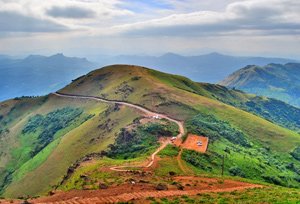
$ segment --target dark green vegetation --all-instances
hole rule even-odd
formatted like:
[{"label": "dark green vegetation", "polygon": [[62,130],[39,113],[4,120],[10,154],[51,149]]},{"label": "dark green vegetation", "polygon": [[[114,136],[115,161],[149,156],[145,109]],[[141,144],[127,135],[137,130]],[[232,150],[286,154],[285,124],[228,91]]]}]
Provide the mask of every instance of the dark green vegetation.
[{"label": "dark green vegetation", "polygon": [[116,139],[115,144],[110,145],[110,149],[107,154],[108,157],[122,159],[136,158],[137,157],[147,153],[152,150],[152,151],[159,147],[159,143],[158,141],[159,137],[170,137],[178,135],[178,127],[176,124],[168,122],[169,121],[164,121],[164,123],[148,123],[129,130],[129,129],[122,128],[119,134]]},{"label": "dark green vegetation", "polygon": [[201,135],[209,137],[211,141],[214,141],[219,139],[223,137],[224,138],[233,143],[239,145],[246,147],[250,147],[251,146],[246,137],[244,133],[237,129],[232,127],[228,122],[216,119],[213,115],[201,114],[199,114],[194,117],[186,122],[186,126],[189,131],[190,132],[199,135]]},{"label": "dark green vegetation", "polygon": [[183,159],[199,169],[203,172],[207,172],[220,174],[222,167],[222,161],[225,156],[225,174],[233,176],[237,176],[245,178],[254,179],[289,187],[300,187],[299,183],[300,177],[300,167],[299,162],[296,161],[299,156],[299,148],[297,148],[290,153],[295,158],[292,158],[288,155],[281,155],[272,150],[267,146],[262,146],[261,143],[248,137],[241,131],[234,128],[227,122],[217,119],[211,115],[199,114],[186,122],[186,126],[189,132],[209,137],[211,142],[209,148],[208,153],[203,155],[194,151],[186,150],[183,153]]},{"label": "dark green vegetation", "polygon": [[300,146],[299,146],[295,148],[291,153],[292,156],[299,161],[300,161]]},{"label": "dark green vegetation", "polygon": [[[73,108],[68,107],[51,112],[44,116],[39,114],[32,117],[29,120],[22,131],[23,137],[29,139],[32,134],[38,135],[35,142],[32,146],[33,147],[30,153],[30,158],[34,156],[51,142],[53,141],[55,135],[58,131],[67,127],[74,120],[82,114],[83,110],[79,109],[80,108],[75,109]],[[87,116],[86,119],[87,120],[92,116]]]},{"label": "dark green vegetation", "polygon": [[237,191],[230,192],[212,193],[207,193],[201,194],[194,196],[184,196],[173,198],[164,198],[160,199],[148,198],[151,204],[185,204],[192,203],[215,204],[250,204],[255,203],[255,204],[259,203],[270,204],[278,203],[291,204],[298,204],[299,202],[300,193],[298,190],[279,187],[271,187],[264,189],[251,189],[243,191],[242,193]]},{"label": "dark green vegetation", "polygon": [[[72,124],[79,125],[92,117],[91,115],[83,114],[83,109],[77,108],[66,107],[64,108],[55,110],[45,115],[38,114],[34,116],[29,118],[21,132],[17,136],[21,145],[19,147],[15,148],[10,151],[11,155],[11,160],[3,171],[4,178],[3,182],[3,186],[8,185],[13,179],[13,173],[28,161],[35,157],[40,151],[44,149],[52,142],[56,139],[59,139],[62,135],[61,130],[66,129],[69,131],[77,126],[72,126]],[[45,159],[45,156],[41,156],[41,160]],[[36,168],[33,166],[37,164],[33,164],[32,168]],[[40,154],[43,154],[46,150]]]},{"label": "dark green vegetation", "polygon": [[[60,182],[67,172],[68,168],[86,155],[95,152],[100,152],[105,149],[114,141],[114,136],[121,128],[129,124],[137,115],[128,109],[116,110],[112,107],[105,104],[91,101],[80,101],[60,98],[50,95],[51,96],[34,98],[25,97],[7,101],[1,103],[0,115],[4,116],[1,121],[2,127],[8,130],[0,135],[0,177],[1,189],[5,196],[10,197],[16,197],[30,195],[34,195],[47,192]],[[39,151],[35,151],[39,149],[42,145],[46,146]],[[100,128],[104,125],[108,126],[108,128]],[[34,151],[37,154],[32,155]],[[111,119],[109,123],[107,119]]]},{"label": "dark green vegetation", "polygon": [[[75,80],[70,85],[59,91],[63,93],[101,97],[112,100],[123,100],[169,116],[175,119],[183,121],[188,131],[208,136],[210,140],[207,154],[202,155],[191,151],[184,151],[182,155],[187,164],[188,173],[184,173],[179,167],[176,158],[178,151],[169,146],[161,152],[162,160],[158,162],[159,169],[154,171],[157,176],[167,176],[172,168],[177,175],[186,174],[207,174],[211,176],[220,175],[222,158],[225,154],[225,175],[244,177],[248,179],[268,182],[291,187],[299,187],[299,173],[300,163],[297,159],[297,149],[300,145],[300,137],[296,131],[297,127],[298,109],[284,104],[280,106],[272,100],[264,98],[260,98],[217,85],[196,83],[184,77],[171,75],[140,67],[118,65],[96,70]],[[20,98],[0,103],[0,121],[2,131],[0,137],[0,174],[3,193],[4,197],[32,196],[44,194],[57,187],[67,190],[74,188],[82,188],[70,174],[79,162],[91,154],[108,153],[111,158],[105,157],[100,159],[104,168],[123,164],[129,161],[137,162],[142,161],[153,152],[158,145],[157,140],[159,136],[166,136],[177,135],[177,126],[161,119],[159,123],[137,123],[142,114],[138,111],[124,106],[117,106],[91,100],[63,98],[50,95],[48,97],[26,98]],[[96,181],[104,177],[117,182],[121,182],[112,175],[103,175],[96,166],[92,174],[100,178],[90,185],[96,185]],[[16,155],[27,156],[20,163]],[[278,115],[275,110],[279,107],[282,114]],[[66,185],[60,186],[63,179]],[[264,113],[264,118],[271,117],[266,120],[261,117]],[[255,108],[249,112],[250,106]],[[10,168],[13,163],[15,168]]]},{"label": "dark green vegetation", "polygon": [[250,93],[252,93],[278,99],[299,107],[300,105],[300,64],[294,63],[289,63],[284,65],[278,64],[270,64],[266,66],[262,67],[258,66],[248,66],[235,72],[219,84],[221,84],[233,88],[240,89]]},{"label": "dark green vegetation", "polygon": [[274,152],[267,147],[269,146],[261,146],[261,144],[254,140],[251,141],[243,132],[234,128],[227,122],[217,119],[211,115],[199,114],[186,122],[186,126],[189,132],[209,137],[211,142],[208,154],[202,154],[192,151],[183,151],[183,159],[194,166],[206,172],[217,173],[218,175],[221,171],[223,157],[225,156],[226,163],[225,174],[233,176],[237,176],[251,179],[255,179],[289,187],[300,187],[299,183],[300,177],[300,164],[294,160],[300,158],[299,146],[291,154],[295,159],[290,158],[287,154],[285,157]]},{"label": "dark green vegetation", "polygon": [[[264,99],[261,97],[255,97],[250,101],[246,102],[246,106],[244,109],[256,114],[270,121],[276,122],[276,123],[293,130],[299,131],[300,125],[300,121],[299,117],[300,113],[300,109],[290,106],[283,102],[275,99]],[[243,106],[240,107],[243,108]]]}]

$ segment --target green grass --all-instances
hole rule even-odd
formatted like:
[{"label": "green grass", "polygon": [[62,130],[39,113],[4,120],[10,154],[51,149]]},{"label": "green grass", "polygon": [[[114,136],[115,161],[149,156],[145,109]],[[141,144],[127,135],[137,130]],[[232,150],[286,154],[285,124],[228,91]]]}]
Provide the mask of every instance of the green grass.
[{"label": "green grass", "polygon": [[40,152],[36,156],[29,160],[18,169],[14,172],[13,176],[13,180],[16,181],[17,181],[24,177],[28,172],[32,171],[42,164],[48,157],[51,153],[56,147],[59,143],[59,141],[61,140],[57,139],[51,143]]},{"label": "green grass", "polygon": [[209,193],[205,193],[194,196],[184,196],[172,198],[152,199],[151,203],[168,204],[194,203],[217,204],[255,204],[259,203],[270,204],[299,204],[300,191],[295,189],[291,189],[278,187],[268,187],[261,189],[249,189],[242,192],[236,191],[231,192]]},{"label": "green grass", "polygon": [[179,152],[179,148],[173,145],[169,144],[157,154],[161,157],[175,157],[177,156]]},{"label": "green grass", "polygon": [[[56,185],[61,181],[69,166],[85,155],[94,152],[99,152],[106,149],[108,145],[114,142],[114,135],[123,127],[132,122],[137,115],[129,109],[126,108],[116,112],[109,113],[109,117],[113,121],[119,120],[113,123],[113,131],[107,133],[107,130],[99,129],[98,125],[106,122],[108,117],[104,117],[98,112],[97,116],[89,120],[81,125],[70,131],[62,137],[61,141],[44,162],[32,171],[26,173],[26,176],[19,180],[14,182],[9,186],[7,187],[4,195],[8,197],[14,197],[26,195],[35,195],[45,193],[50,190],[52,186]],[[106,104],[100,103],[92,103],[91,109],[95,110],[94,105],[98,106],[97,110],[101,110],[103,115],[107,107]],[[102,110],[98,108],[102,106]],[[38,180],[41,182],[36,182]]]},{"label": "green grass", "polygon": [[222,157],[225,156],[225,164],[224,173],[228,176],[237,176],[254,180],[267,182],[285,186],[288,187],[299,187],[299,183],[297,182],[299,178],[297,171],[298,166],[293,169],[287,167],[292,162],[290,158],[281,157],[265,149],[253,148],[245,148],[231,143],[225,140],[221,140],[210,144],[210,148],[208,154],[200,154],[196,152],[188,150],[185,150],[182,155],[183,159],[194,166],[199,175],[204,173],[208,173],[212,175],[220,175],[222,166]]},{"label": "green grass", "polygon": [[[254,97],[237,91],[228,91],[224,87],[207,84],[195,83],[183,77],[163,73],[133,66],[111,66],[103,69],[94,71],[75,81],[60,91],[67,93],[98,96],[107,98],[127,101],[167,115],[185,122],[200,114],[212,115],[217,119],[215,122],[223,121],[225,129],[229,131],[228,137],[218,136],[214,143],[209,144],[208,156],[198,155],[192,155],[195,160],[199,159],[200,163],[186,164],[197,174],[219,175],[221,156],[226,148],[229,148],[230,154],[226,152],[226,175],[242,171],[246,178],[262,181],[266,179],[277,182],[277,178],[271,178],[272,174],[277,176],[281,183],[288,186],[297,186],[295,169],[299,168],[300,162],[291,157],[290,152],[300,145],[300,138],[298,133],[279,126],[266,120],[237,108],[239,103],[244,104]],[[107,150],[108,145],[113,144],[121,129],[132,123],[134,119],[138,117],[139,113],[128,108],[121,107],[119,111],[115,112],[105,104],[87,100],[80,100],[64,99],[53,96],[47,98],[23,99],[5,102],[5,108],[0,109],[0,113],[5,119],[5,126],[9,131],[0,141],[0,181],[6,175],[1,172],[1,168],[6,168],[11,161],[11,152],[18,151],[16,155],[24,155],[32,149],[31,144],[38,136],[40,130],[32,134],[29,140],[23,141],[18,137],[29,118],[37,114],[46,114],[59,108],[70,106],[76,108],[82,108],[86,114],[96,115],[81,125],[74,123],[71,129],[66,128],[54,136],[54,141],[33,158],[26,162],[28,158],[19,160],[25,163],[14,173],[15,181],[7,187],[4,196],[13,197],[27,195],[37,195],[45,193],[51,189],[61,181],[69,166],[87,154]],[[181,173],[175,157],[175,152],[168,147],[161,152],[162,159],[156,174],[162,176],[168,175],[170,169]],[[239,142],[232,143],[234,138],[230,138],[230,132],[236,128],[251,145],[242,147]],[[73,183],[67,188],[80,188]],[[110,175],[96,175],[99,179]],[[211,132],[207,131],[208,136],[211,136]],[[229,167],[236,167],[230,171]],[[149,152],[155,150],[155,146]],[[149,154],[145,153],[141,158]],[[3,119],[0,120],[2,126]],[[62,138],[58,143],[58,138]],[[204,164],[202,168],[199,164]]]},{"label": "green grass", "polygon": [[78,168],[72,176],[68,179],[66,183],[59,187],[60,190],[67,191],[75,189],[79,189],[78,190],[86,188],[88,185],[89,189],[99,189],[99,183],[104,183],[108,185],[112,182],[114,183],[118,182],[119,178],[114,172],[107,172],[99,171],[99,169],[102,165],[98,163],[94,163],[96,164],[91,164]]},{"label": "green grass", "polygon": [[175,136],[179,133],[178,130],[178,126],[173,122],[168,121],[164,120],[160,120],[156,122],[151,122],[144,124],[140,124],[136,127],[127,129],[123,128],[118,135],[114,144],[110,146],[110,150],[106,153],[109,157],[117,159],[126,159],[139,157],[142,155],[148,155],[156,150],[159,146],[159,137],[168,137]]},{"label": "green grass", "polygon": [[19,181],[17,180],[19,180],[29,172],[32,171],[41,165],[49,156],[59,143],[62,137],[69,132],[79,126],[84,122],[86,121],[88,114],[84,114],[72,122],[69,126],[58,131],[56,133],[53,137],[56,139],[48,145],[43,149],[36,155],[25,163],[18,169],[14,172],[13,176],[13,180]]},{"label": "green grass", "polygon": [[174,172],[176,175],[180,175],[183,174],[182,170],[180,168],[176,159],[168,157],[166,157],[158,161],[158,166],[154,171],[156,176],[162,177],[166,177],[170,176],[170,172]]}]

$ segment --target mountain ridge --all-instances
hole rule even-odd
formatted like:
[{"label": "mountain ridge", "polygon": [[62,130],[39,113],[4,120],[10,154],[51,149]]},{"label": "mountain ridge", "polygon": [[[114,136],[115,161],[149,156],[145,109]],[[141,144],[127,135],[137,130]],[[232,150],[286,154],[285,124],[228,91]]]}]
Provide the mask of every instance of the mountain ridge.
[{"label": "mountain ridge", "polygon": [[298,99],[300,95],[300,64],[296,63],[278,64],[273,63],[262,67],[254,65],[248,66],[233,73],[223,80],[220,84],[229,87],[234,87],[243,90],[247,92],[252,93],[259,95],[263,95],[275,98],[286,102],[299,107],[300,103]]},{"label": "mountain ridge", "polygon": [[297,60],[280,58],[254,57],[231,56],[214,52],[212,53],[195,56],[185,56],[174,53],[167,53],[160,56],[150,56],[146,55],[142,56],[134,55],[123,55],[112,57],[104,57],[98,62],[100,66],[106,66],[112,64],[133,64],[142,66],[155,68],[161,71],[169,73],[176,74],[188,77],[195,81],[204,82],[216,83],[222,80],[227,76],[240,68],[250,64],[261,65],[265,65],[271,63],[280,63],[297,62]]},{"label": "mountain ridge", "polygon": [[[237,90],[231,90],[219,85],[196,83],[185,77],[164,73],[150,69],[131,65],[114,65],[90,72],[76,79],[58,92],[66,94],[99,97],[116,101],[125,101],[132,104],[138,104],[157,113],[162,113],[177,120],[183,121],[187,132],[208,137],[210,142],[207,154],[202,154],[188,150],[183,150],[180,159],[189,172],[182,172],[177,163],[178,157],[162,156],[152,173],[156,181],[148,180],[152,184],[158,181],[165,182],[164,178],[171,178],[167,169],[172,169],[180,176],[208,174],[212,176],[219,174],[221,167],[222,155],[226,154],[227,160],[225,170],[226,176],[238,176],[280,185],[297,187],[297,169],[300,164],[296,151],[300,144],[299,134],[292,129],[298,125],[293,123],[292,113],[297,114],[298,109],[284,105],[283,111],[288,111],[280,117],[285,119],[280,127],[274,111],[267,109],[270,104],[278,105],[274,101],[245,94]],[[143,163],[159,146],[159,139],[166,139],[178,131],[173,124],[147,117],[140,112],[127,107],[88,100],[63,98],[51,94],[43,97],[20,97],[0,103],[1,142],[0,147],[0,182],[4,197],[18,197],[44,195],[51,190],[96,189],[109,178],[111,182],[105,184],[114,186],[119,182],[128,182],[128,174],[117,175],[113,172],[107,172],[110,166],[124,166],[129,162],[136,164]],[[79,162],[94,154],[99,156],[81,166]],[[256,112],[241,108],[251,108],[255,105],[263,111]],[[263,119],[265,110],[274,118]],[[167,155],[171,148],[167,146],[165,151]],[[242,157],[248,158],[245,163]]]}]

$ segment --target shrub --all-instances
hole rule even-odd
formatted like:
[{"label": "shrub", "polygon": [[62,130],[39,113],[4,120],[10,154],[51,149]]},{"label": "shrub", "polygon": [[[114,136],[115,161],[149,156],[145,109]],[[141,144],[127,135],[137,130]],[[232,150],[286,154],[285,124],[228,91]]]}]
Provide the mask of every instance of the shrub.
[{"label": "shrub", "polygon": [[291,153],[291,154],[296,160],[300,161],[300,146],[296,147]]},{"label": "shrub", "polygon": [[131,78],[132,81],[136,81],[140,79],[142,77],[138,76],[135,76]]},{"label": "shrub", "polygon": [[202,154],[192,150],[184,150],[182,154],[182,159],[196,167],[206,171],[212,171],[212,167],[211,165],[213,160],[215,159],[216,155],[212,155]]},{"label": "shrub", "polygon": [[237,176],[245,178],[247,176],[245,174],[239,167],[235,166],[230,168],[229,167],[229,171],[230,175],[235,176]]},{"label": "shrub", "polygon": [[209,137],[211,141],[217,140],[219,138],[223,137],[235,144],[238,144],[245,147],[249,147],[251,146],[243,132],[240,131],[233,127],[227,122],[220,120],[216,119],[213,115],[199,114],[194,117],[186,122],[186,126],[188,130],[189,131],[196,134],[201,135],[203,135]]},{"label": "shrub", "polygon": [[284,185],[282,181],[281,182],[281,178],[280,180],[277,176],[271,175],[262,175],[262,178],[267,182],[272,183],[278,185]]}]

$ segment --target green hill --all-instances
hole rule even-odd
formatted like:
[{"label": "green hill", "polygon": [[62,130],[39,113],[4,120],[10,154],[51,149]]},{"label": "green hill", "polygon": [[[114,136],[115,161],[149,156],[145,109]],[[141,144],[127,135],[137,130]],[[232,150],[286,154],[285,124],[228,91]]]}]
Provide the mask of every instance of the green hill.
[{"label": "green hill", "polygon": [[278,64],[270,64],[266,66],[248,66],[235,72],[222,81],[220,84],[228,87],[232,87],[251,93],[255,94],[269,97],[284,101],[290,104],[295,106],[300,107],[300,64],[294,63],[289,63],[284,65]]},{"label": "green hill", "polygon": [[[184,150],[181,156],[189,172],[182,172],[174,159],[161,160],[163,168],[159,168],[155,171],[158,177],[165,175],[168,168],[175,169],[178,174],[215,175],[220,174],[222,156],[226,155],[225,175],[241,177],[252,180],[272,183],[288,187],[300,187],[300,162],[299,158],[300,136],[297,132],[300,126],[298,119],[300,115],[299,109],[271,99],[262,98],[236,91],[217,85],[196,83],[184,77],[172,75],[141,67],[125,65],[114,65],[93,71],[75,80],[58,92],[66,94],[101,97],[109,100],[126,101],[140,106],[155,112],[165,114],[172,118],[183,121],[187,132],[203,135],[211,138],[207,154],[200,154],[192,151]],[[27,97],[13,99],[0,103],[0,118],[1,129],[0,142],[0,185],[1,193],[6,197],[34,196],[44,194],[53,189],[69,190],[74,188],[83,189],[83,179],[76,170],[76,165],[90,155],[98,155],[96,163],[81,170],[80,175],[85,173],[94,177],[91,182],[92,187],[104,177],[112,182],[122,182],[121,177],[118,181],[115,176],[107,175],[100,172],[95,173],[95,169],[105,166],[120,165],[128,161],[142,161],[154,151],[158,145],[159,136],[165,136],[176,135],[176,126],[163,120],[158,123],[153,121],[139,122],[144,117],[141,112],[129,107],[110,104],[98,101],[84,99],[64,98],[51,94],[44,97],[31,98]],[[279,106],[281,112],[277,112]],[[168,155],[168,149],[164,154]]]}]

